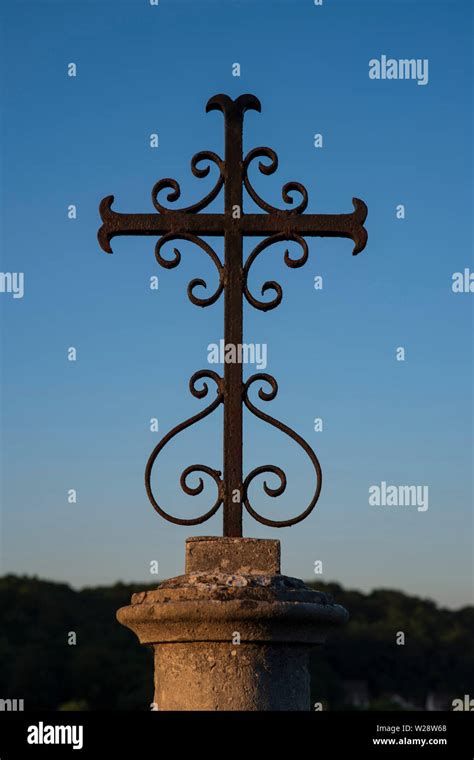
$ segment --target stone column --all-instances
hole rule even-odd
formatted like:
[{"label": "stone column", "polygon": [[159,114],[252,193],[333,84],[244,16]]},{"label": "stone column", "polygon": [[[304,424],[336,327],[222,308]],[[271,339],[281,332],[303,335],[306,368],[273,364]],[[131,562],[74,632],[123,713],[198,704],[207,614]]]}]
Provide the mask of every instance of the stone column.
[{"label": "stone column", "polygon": [[313,646],[323,644],[330,629],[347,621],[347,611],[324,594],[309,588],[300,580],[280,574],[280,542],[276,540],[217,537],[194,537],[186,540],[186,574],[165,581],[155,590],[133,594],[130,605],[117,610],[118,621],[135,632],[140,642],[153,646],[155,667],[155,702],[159,710],[251,710],[310,710],[309,650]]}]

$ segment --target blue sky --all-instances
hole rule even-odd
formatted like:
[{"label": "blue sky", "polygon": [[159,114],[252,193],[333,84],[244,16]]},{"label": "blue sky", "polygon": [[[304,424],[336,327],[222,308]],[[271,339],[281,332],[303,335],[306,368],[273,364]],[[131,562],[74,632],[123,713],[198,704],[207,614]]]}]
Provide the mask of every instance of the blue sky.
[{"label": "blue sky", "polygon": [[[472,601],[472,294],[451,292],[452,273],[471,267],[472,149],[471,11],[469,2],[326,2],[319,8],[310,0],[243,2],[161,0],[156,8],[145,2],[40,2],[5,3],[2,12],[2,272],[25,272],[25,294],[21,300],[2,292],[2,572],[28,573],[81,585],[127,580],[150,581],[149,562],[158,559],[161,578],[183,571],[184,539],[191,534],[220,534],[221,515],[194,530],[165,523],[150,507],[143,486],[144,465],[159,436],[206,404],[188,394],[190,374],[207,366],[207,345],[222,338],[222,301],[202,310],[187,301],[186,286],[194,276],[215,281],[212,266],[201,252],[182,244],[183,263],[172,272],[159,268],[153,256],[154,238],[118,238],[109,257],[96,244],[99,200],[112,193],[119,211],[152,212],[150,189],[159,178],[173,176],[181,182],[183,206],[199,199],[213,183],[192,177],[188,161],[198,150],[224,151],[222,114],[204,112],[210,95],[254,93],[262,102],[262,112],[245,115],[244,150],[268,144],[281,159],[277,175],[253,177],[261,195],[277,204],[282,183],[296,179],[308,187],[310,212],[350,213],[353,195],[367,202],[369,243],[362,255],[351,257],[351,240],[310,239],[310,261],[298,271],[284,267],[281,245],[265,251],[253,267],[253,291],[266,279],[278,279],[285,291],[282,305],[265,314],[245,306],[244,340],[268,343],[268,371],[278,379],[279,395],[264,410],[293,427],[313,445],[324,469],[323,490],[317,508],[306,522],[278,532],[245,518],[245,535],[281,539],[284,573],[311,579],[315,561],[323,561],[323,579],[366,590],[376,587],[399,588],[455,607]],[[255,492],[254,501],[266,515],[282,519],[303,510],[312,492],[311,469],[295,446],[257,420],[245,418],[246,470],[268,462],[283,466],[288,476],[287,493],[276,501]],[[212,496],[187,497],[179,490],[178,477],[184,467],[198,461],[221,468],[221,413],[182,435],[162,458],[161,500],[171,512],[189,517],[203,511]],[[429,485],[429,509],[369,506],[368,487],[381,483]],[[429,59],[429,83],[369,79],[369,60],[381,57]],[[149,432],[150,417],[159,418],[160,433]],[[159,133],[159,149],[149,148],[150,133]],[[323,417],[324,432],[313,431],[313,418]],[[77,362],[66,361],[69,346],[77,348]],[[314,276],[323,275],[323,291],[314,291]],[[323,149],[313,147],[314,133],[323,134]],[[68,504],[68,489],[77,489],[77,504]],[[77,77],[67,77],[68,63],[77,63]],[[395,209],[404,203],[407,218],[396,219]],[[395,361],[398,346],[405,347],[406,361]],[[70,203],[78,207],[75,221],[66,216]],[[159,276],[159,291],[148,288],[152,275]],[[241,77],[231,76],[234,62],[241,63]]]}]

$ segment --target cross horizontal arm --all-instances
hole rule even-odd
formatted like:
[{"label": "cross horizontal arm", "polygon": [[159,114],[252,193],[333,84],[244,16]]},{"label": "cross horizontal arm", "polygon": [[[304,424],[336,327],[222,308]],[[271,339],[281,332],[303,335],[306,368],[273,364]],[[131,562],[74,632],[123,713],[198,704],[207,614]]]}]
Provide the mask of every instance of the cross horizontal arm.
[{"label": "cross horizontal arm", "polygon": [[201,235],[215,236],[224,234],[224,218],[222,214],[197,214],[175,211],[167,213],[135,214],[127,214],[115,212],[110,208],[115,196],[108,196],[101,201],[99,210],[103,223],[98,232],[98,240],[101,247],[106,253],[113,253],[110,242],[113,237],[128,235],[141,236],[160,236],[168,233],[185,231]]},{"label": "cross horizontal arm", "polygon": [[355,244],[353,251],[354,256],[359,253],[365,248],[368,237],[367,230],[363,227],[368,212],[366,204],[361,200],[354,198],[353,203],[355,210],[350,214],[293,214],[283,211],[278,214],[245,214],[240,222],[243,235],[252,236],[269,235],[283,233],[300,235],[302,237],[339,237],[352,239]]},{"label": "cross horizontal arm", "polygon": [[355,210],[350,214],[293,214],[285,210],[278,213],[266,214],[244,214],[237,220],[225,214],[193,213],[170,211],[166,213],[136,214],[119,213],[112,210],[113,196],[108,196],[100,203],[100,213],[103,223],[98,232],[98,239],[102,249],[108,253],[112,253],[110,242],[113,237],[126,235],[157,236],[184,231],[203,236],[221,236],[227,230],[235,229],[245,236],[262,236],[283,233],[305,236],[332,237],[340,237],[352,239],[355,244],[353,251],[354,255],[363,250],[367,241],[367,233],[363,225],[367,215],[367,208],[364,202],[354,197],[353,202]]}]

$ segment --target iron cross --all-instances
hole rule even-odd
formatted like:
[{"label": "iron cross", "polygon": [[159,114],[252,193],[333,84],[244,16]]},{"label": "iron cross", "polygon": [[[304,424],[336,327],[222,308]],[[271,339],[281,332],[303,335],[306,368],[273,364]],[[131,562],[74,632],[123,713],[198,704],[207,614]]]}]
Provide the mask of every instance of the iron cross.
[{"label": "iron cross", "polygon": [[[221,110],[225,123],[225,160],[212,151],[201,151],[190,160],[193,176],[204,179],[209,173],[212,162],[219,172],[215,186],[200,202],[179,210],[164,207],[157,196],[167,188],[167,202],[177,202],[181,193],[179,184],[173,179],[165,178],[156,183],[152,191],[152,201],[156,212],[147,214],[125,214],[112,211],[113,196],[106,196],[100,204],[101,226],[98,233],[99,243],[105,252],[112,253],[110,242],[113,237],[126,235],[159,236],[154,255],[161,266],[170,269],[178,265],[181,259],[180,251],[174,247],[174,259],[164,258],[161,251],[164,244],[176,240],[186,240],[195,243],[211,258],[218,271],[219,285],[213,294],[205,298],[194,294],[197,287],[208,288],[204,280],[196,278],[188,284],[188,296],[193,304],[203,307],[213,304],[224,291],[224,346],[241,346],[243,335],[243,298],[256,308],[265,311],[275,308],[282,301],[282,287],[273,280],[265,282],[261,290],[262,295],[269,291],[275,294],[270,300],[259,300],[248,289],[248,272],[255,258],[270,245],[284,240],[299,243],[301,254],[293,259],[287,250],[284,255],[285,265],[294,268],[303,266],[308,258],[308,246],[304,238],[309,236],[350,238],[354,243],[353,255],[360,253],[367,243],[367,233],[364,227],[367,211],[365,203],[357,198],[353,199],[354,212],[345,214],[306,214],[308,195],[305,187],[297,182],[287,182],[282,189],[283,202],[291,209],[278,209],[262,199],[251,184],[248,172],[249,166],[257,157],[260,172],[269,176],[278,169],[278,157],[271,148],[253,148],[244,158],[242,150],[243,117],[246,110],[261,111],[261,104],[254,95],[245,94],[234,100],[220,93],[208,101],[206,111]],[[224,362],[223,378],[211,370],[198,371],[190,378],[190,391],[197,398],[204,398],[209,391],[205,379],[215,382],[217,390],[216,398],[210,405],[169,432],[156,446],[148,461],[145,474],[146,490],[152,505],[160,515],[177,524],[196,525],[210,518],[223,505],[224,536],[242,536],[242,504],[258,522],[275,527],[292,525],[303,519],[311,512],[319,498],[322,476],[318,459],[306,441],[284,424],[258,409],[249,398],[248,390],[254,382],[267,383],[269,390],[259,389],[258,396],[264,402],[275,398],[278,388],[276,380],[268,374],[258,372],[243,383],[242,362]],[[249,485],[256,476],[268,473],[278,476],[279,486],[271,487],[264,480],[263,487],[266,494],[273,497],[281,495],[286,487],[286,476],[282,468],[272,465],[259,466],[243,479],[242,454],[243,405],[256,416],[287,434],[303,448],[312,462],[316,475],[316,487],[310,503],[302,513],[290,520],[273,520],[259,514],[249,501]],[[151,487],[151,471],[158,454],[171,438],[214,411],[222,402],[224,409],[223,472],[203,465],[191,465],[181,474],[181,487],[189,496],[203,492],[203,479],[199,477],[197,486],[190,486],[187,479],[192,473],[200,472],[212,477],[218,490],[215,503],[203,516],[190,519],[177,518],[166,512],[158,503]],[[220,259],[204,237],[224,236],[224,264]],[[199,213],[216,199],[224,186],[224,213]],[[245,236],[263,237],[243,263],[243,240]],[[243,209],[243,191],[244,187],[252,201],[266,213],[245,213]],[[294,206],[295,193],[302,199]]]}]

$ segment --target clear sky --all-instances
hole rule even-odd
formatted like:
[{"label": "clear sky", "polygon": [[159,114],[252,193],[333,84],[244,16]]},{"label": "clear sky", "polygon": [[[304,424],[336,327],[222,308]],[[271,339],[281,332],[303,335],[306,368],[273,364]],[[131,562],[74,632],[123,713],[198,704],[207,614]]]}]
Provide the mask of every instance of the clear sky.
[{"label": "clear sky", "polygon": [[[144,465],[159,436],[206,405],[188,394],[188,377],[207,365],[207,345],[222,337],[223,300],[204,310],[190,304],[185,292],[193,277],[216,278],[204,253],[182,244],[183,263],[170,272],[156,265],[153,238],[117,238],[113,257],[101,252],[96,239],[100,198],[114,193],[117,211],[151,212],[150,188],[163,176],[180,180],[183,206],[200,199],[214,182],[192,177],[188,161],[199,150],[223,151],[223,115],[204,111],[210,95],[253,93],[262,101],[262,113],[247,113],[243,149],[269,144],[281,158],[277,175],[252,175],[262,197],[279,204],[282,183],[298,179],[309,189],[309,212],[350,213],[354,195],[368,204],[368,247],[353,258],[351,240],[311,239],[309,263],[298,271],[285,268],[281,244],[263,253],[250,279],[255,293],[265,279],[278,279],[285,292],[280,308],[264,313],[245,307],[245,340],[268,344],[268,371],[277,378],[280,390],[275,401],[260,406],[301,433],[317,451],[325,476],[317,509],[305,522],[283,531],[262,527],[246,516],[244,535],[281,538],[284,573],[314,579],[314,562],[323,561],[323,579],[366,590],[376,587],[399,588],[454,607],[472,602],[472,293],[452,293],[452,274],[471,267],[472,154],[471,3],[325,0],[320,8],[311,0],[261,1],[162,0],[154,7],[148,1],[4,2],[2,12],[2,272],[24,272],[24,298],[2,292],[2,572],[28,573],[81,585],[125,580],[150,582],[149,563],[158,559],[161,578],[182,573],[186,536],[221,532],[221,515],[199,528],[182,528],[161,520],[148,503],[143,484]],[[245,417],[245,470],[267,463],[283,466],[288,476],[287,493],[272,501],[255,486],[254,503],[268,516],[283,519],[303,510],[312,492],[311,469],[297,448],[276,430]],[[212,483],[199,498],[182,495],[177,478],[184,467],[195,462],[221,467],[221,411],[171,444],[158,472],[163,504],[175,515],[196,516],[213,498]],[[429,81],[369,79],[369,60],[382,57],[429,60]],[[381,484],[429,486],[429,508],[369,505],[369,487]],[[159,433],[149,430],[151,417],[159,418]],[[159,290],[149,290],[151,276],[159,276]],[[314,432],[314,418],[323,418],[323,432]],[[151,133],[159,134],[159,148],[150,148]],[[397,204],[405,205],[405,219],[396,219]],[[314,134],[323,134],[323,148],[314,147]],[[68,77],[68,63],[77,65],[77,77]],[[77,206],[77,219],[67,218],[70,204]],[[77,349],[77,361],[68,361],[68,347]],[[77,503],[68,503],[68,490],[77,490]],[[405,348],[405,361],[396,361],[397,347]],[[317,275],[323,276],[323,290],[313,289]],[[232,64],[240,63],[240,77],[232,76]]]}]

